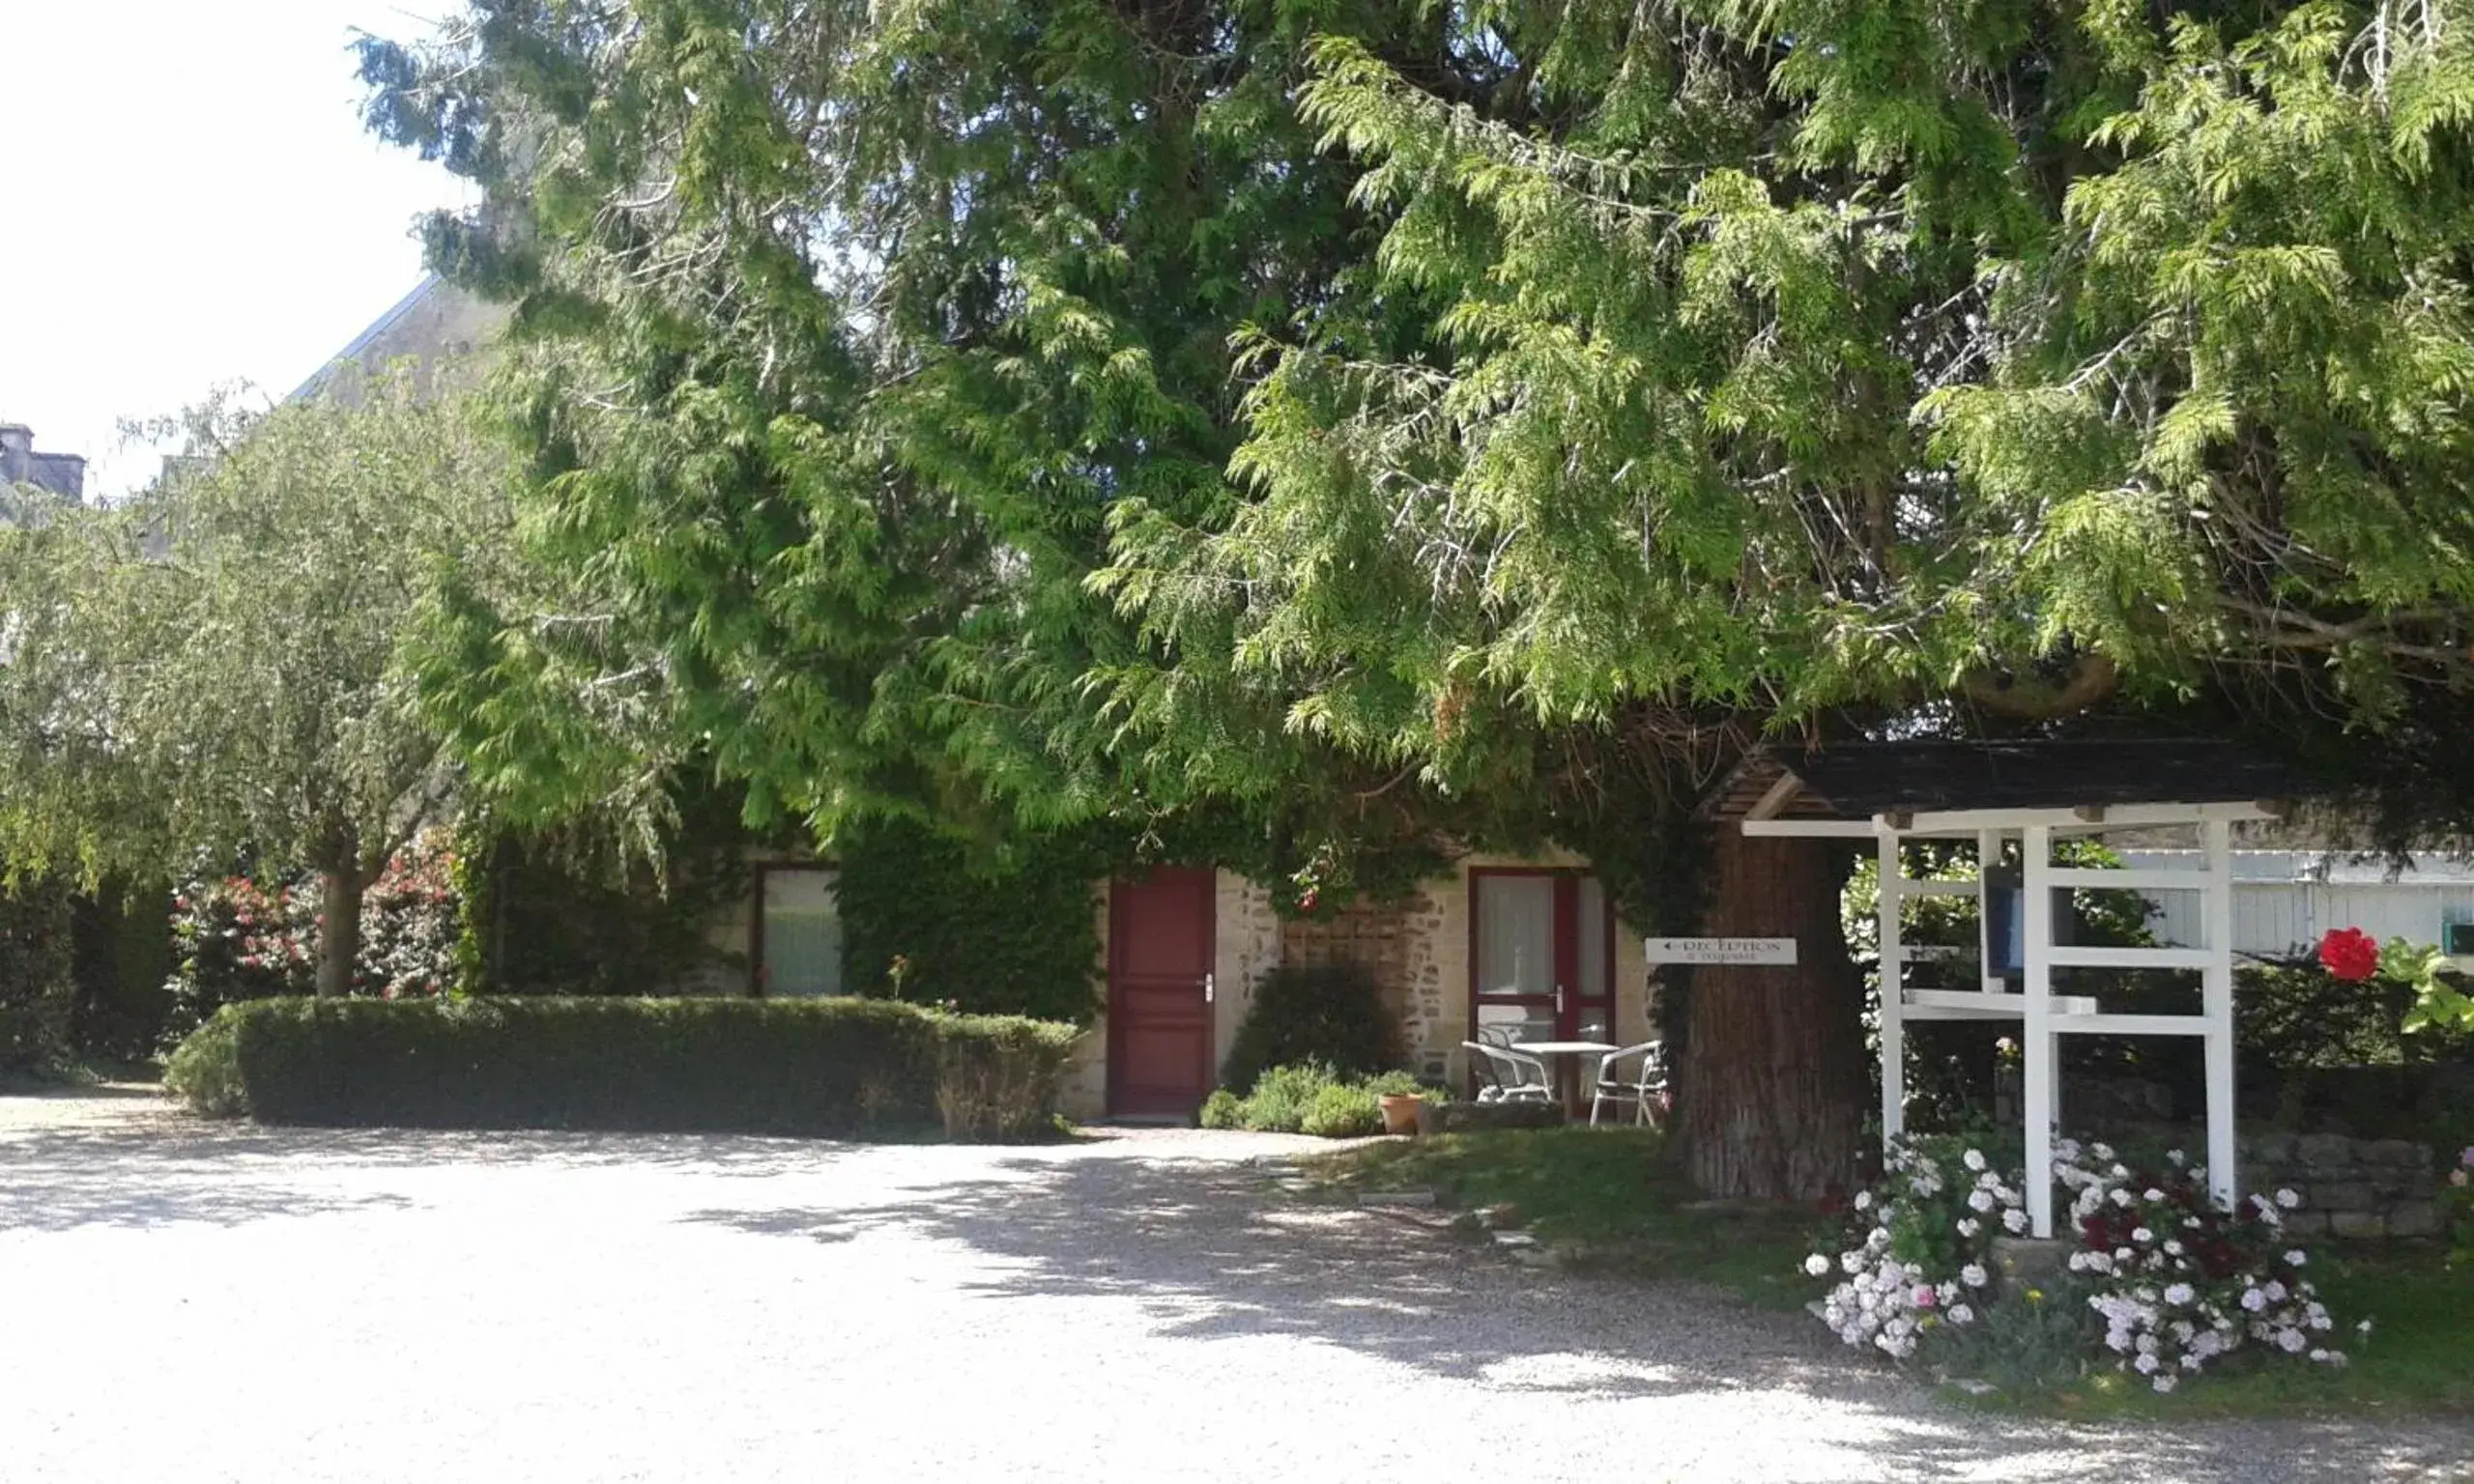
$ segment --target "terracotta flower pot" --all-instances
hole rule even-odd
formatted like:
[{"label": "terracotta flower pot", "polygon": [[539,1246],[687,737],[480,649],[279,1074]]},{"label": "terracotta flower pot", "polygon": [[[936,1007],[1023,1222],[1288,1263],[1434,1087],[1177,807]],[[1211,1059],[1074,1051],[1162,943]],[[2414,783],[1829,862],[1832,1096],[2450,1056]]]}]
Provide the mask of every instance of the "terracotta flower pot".
[{"label": "terracotta flower pot", "polygon": [[1416,1095],[1384,1095],[1379,1099],[1386,1134],[1415,1134],[1419,1129],[1419,1115],[1424,1099]]}]

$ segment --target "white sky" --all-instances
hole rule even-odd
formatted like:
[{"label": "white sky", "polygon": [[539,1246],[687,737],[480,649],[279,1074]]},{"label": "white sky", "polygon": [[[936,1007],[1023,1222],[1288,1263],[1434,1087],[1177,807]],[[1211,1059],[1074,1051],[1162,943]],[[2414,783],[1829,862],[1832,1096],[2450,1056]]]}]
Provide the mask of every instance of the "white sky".
[{"label": "white sky", "polygon": [[[354,27],[403,40],[425,34],[430,21],[384,0],[0,0],[0,421],[31,425],[37,449],[89,456],[88,495],[117,494],[153,476],[158,459],[145,449],[116,453],[115,418],[171,413],[219,383],[243,379],[278,397],[302,382],[419,281],[419,245],[407,234],[417,213],[468,199],[461,181],[361,131],[349,41]],[[452,0],[425,0],[427,14],[441,14]]]}]

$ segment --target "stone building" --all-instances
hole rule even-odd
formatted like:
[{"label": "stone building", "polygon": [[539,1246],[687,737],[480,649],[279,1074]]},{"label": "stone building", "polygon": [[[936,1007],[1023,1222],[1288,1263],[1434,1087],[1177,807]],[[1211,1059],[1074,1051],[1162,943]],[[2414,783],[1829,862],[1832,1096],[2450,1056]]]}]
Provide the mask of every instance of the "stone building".
[{"label": "stone building", "polygon": [[81,455],[37,451],[32,430],[23,424],[0,423],[0,490],[26,484],[58,495],[72,501],[81,500],[86,461]]}]

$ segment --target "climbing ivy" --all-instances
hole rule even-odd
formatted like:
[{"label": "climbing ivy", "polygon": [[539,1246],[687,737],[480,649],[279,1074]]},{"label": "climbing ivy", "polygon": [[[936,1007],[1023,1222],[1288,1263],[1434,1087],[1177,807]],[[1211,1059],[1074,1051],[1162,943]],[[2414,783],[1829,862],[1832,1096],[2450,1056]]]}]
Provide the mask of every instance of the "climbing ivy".
[{"label": "climbing ivy", "polygon": [[988,847],[906,817],[877,817],[852,824],[836,842],[839,904],[845,941],[845,984],[860,993],[952,1006],[966,1013],[1018,1013],[1087,1025],[1099,1013],[1098,885],[1109,872],[1110,853],[1086,833],[1035,837]]}]

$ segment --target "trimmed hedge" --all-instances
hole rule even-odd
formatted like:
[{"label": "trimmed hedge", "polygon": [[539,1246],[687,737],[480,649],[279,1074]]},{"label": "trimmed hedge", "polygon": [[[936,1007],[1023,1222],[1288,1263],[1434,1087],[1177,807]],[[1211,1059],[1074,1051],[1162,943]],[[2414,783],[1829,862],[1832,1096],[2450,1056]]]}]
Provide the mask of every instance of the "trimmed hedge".
[{"label": "trimmed hedge", "polygon": [[814,1135],[915,1130],[942,1124],[955,1138],[1021,1138],[1050,1129],[1059,1076],[1078,1034],[1072,1026],[1015,1017],[952,1015],[888,1001],[525,996],[433,1000],[275,998],[225,1006],[175,1050],[164,1085],[200,1114],[305,1125],[747,1132]]}]

